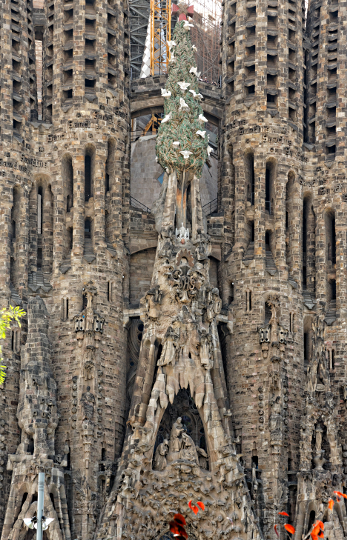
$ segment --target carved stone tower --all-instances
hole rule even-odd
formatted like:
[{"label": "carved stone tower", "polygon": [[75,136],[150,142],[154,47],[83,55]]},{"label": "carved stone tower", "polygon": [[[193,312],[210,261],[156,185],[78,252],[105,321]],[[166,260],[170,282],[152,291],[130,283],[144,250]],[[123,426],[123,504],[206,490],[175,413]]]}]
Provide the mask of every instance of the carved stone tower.
[{"label": "carved stone tower", "polygon": [[[213,36],[198,6],[176,5],[171,15],[172,37],[166,44],[163,26],[149,17],[149,0],[0,0],[0,308],[20,304],[27,314],[21,328],[13,327],[2,344],[7,377],[0,389],[0,539],[31,540],[33,532],[26,530],[22,519],[36,515],[38,471],[46,472],[45,514],[55,519],[46,537],[53,540],[168,539],[171,512],[183,512],[191,539],[276,540],[275,524],[281,524],[278,512],[288,512],[288,522],[296,527],[295,540],[306,538],[316,518],[324,521],[328,540],[341,540],[347,536],[346,506],[332,492],[347,493],[347,384],[346,361],[347,323],[346,40],[347,12],[340,0],[253,0],[224,0]],[[135,73],[146,74],[152,24],[157,24],[169,71],[135,80]],[[214,56],[210,81],[199,48],[213,41],[220,42],[220,65]],[[204,501],[206,509],[195,517],[188,509],[187,501]],[[332,495],[335,508],[326,510],[326,503]]]}]

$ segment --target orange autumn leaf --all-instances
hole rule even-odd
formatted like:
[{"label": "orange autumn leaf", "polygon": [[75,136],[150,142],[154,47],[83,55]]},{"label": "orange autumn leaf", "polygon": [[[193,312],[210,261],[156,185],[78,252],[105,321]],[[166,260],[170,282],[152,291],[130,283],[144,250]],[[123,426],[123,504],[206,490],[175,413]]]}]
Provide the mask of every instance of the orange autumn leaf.
[{"label": "orange autumn leaf", "polygon": [[288,524],[285,524],[284,527],[289,533],[294,534],[295,534],[295,529],[292,525]]},{"label": "orange autumn leaf", "polygon": [[313,540],[318,540],[318,535],[313,533],[312,531],[310,535],[312,539]]},{"label": "orange autumn leaf", "polygon": [[289,514],[285,512],[278,512],[279,515],[285,516],[289,517]]},{"label": "orange autumn leaf", "polygon": [[188,503],[189,508],[193,511],[195,515],[198,513],[199,509],[197,506],[193,505],[192,506],[192,502],[191,499]]},{"label": "orange autumn leaf", "polygon": [[324,538],[324,533],[325,532],[321,531],[318,536],[320,538]]},{"label": "orange autumn leaf", "polygon": [[332,499],[330,499],[328,503],[328,507],[331,511],[333,508],[334,504],[334,500]]},{"label": "orange autumn leaf", "polygon": [[199,501],[197,501],[197,504],[201,509],[203,511],[205,510],[205,506],[203,502]]},{"label": "orange autumn leaf", "polygon": [[278,524],[274,525],[274,529],[276,533],[277,537],[279,537],[279,534],[277,528],[278,525],[276,525]]},{"label": "orange autumn leaf", "polygon": [[347,495],[343,493],[338,491],[334,491],[334,495],[335,494],[339,497],[343,497],[343,498],[347,499]]}]

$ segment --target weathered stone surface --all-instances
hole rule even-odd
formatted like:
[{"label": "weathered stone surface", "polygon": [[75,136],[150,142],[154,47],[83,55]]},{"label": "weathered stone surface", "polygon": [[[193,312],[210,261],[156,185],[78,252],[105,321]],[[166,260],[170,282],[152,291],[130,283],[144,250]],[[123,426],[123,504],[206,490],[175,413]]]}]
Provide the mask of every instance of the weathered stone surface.
[{"label": "weathered stone surface", "polygon": [[[329,540],[347,537],[345,503],[336,501],[333,513],[321,513],[333,491],[346,491],[347,455],[346,422],[347,213],[346,154],[346,9],[344,3],[311,0],[305,22],[304,3],[225,1],[221,35],[222,88],[199,82],[203,114],[218,131],[218,171],[205,168],[203,182],[189,175],[188,207],[177,209],[177,190],[183,186],[179,174],[165,175],[162,189],[157,179],[162,169],[154,162],[154,139],[132,142],[130,120],[163,112],[165,75],[130,81],[128,4],[119,0],[30,2],[1,0],[0,5],[0,76],[1,98],[0,139],[0,305],[20,305],[28,312],[21,328],[14,328],[3,349],[8,378],[0,390],[0,522],[2,540],[26,538],[22,518],[36,513],[37,473],[46,471],[45,514],[56,518],[49,538],[60,540],[122,538],[158,538],[167,532],[172,510],[188,515],[187,501],[203,499],[207,510],[187,519],[190,538],[274,538],[279,511],[287,510],[300,540],[315,518],[322,517]],[[131,146],[146,148],[146,171],[142,171],[139,151],[130,170]],[[42,103],[37,103],[36,68],[42,63]],[[43,59],[35,58],[34,38],[42,40]],[[201,206],[217,196],[214,206],[203,212]],[[174,428],[180,417],[188,435]]]}]

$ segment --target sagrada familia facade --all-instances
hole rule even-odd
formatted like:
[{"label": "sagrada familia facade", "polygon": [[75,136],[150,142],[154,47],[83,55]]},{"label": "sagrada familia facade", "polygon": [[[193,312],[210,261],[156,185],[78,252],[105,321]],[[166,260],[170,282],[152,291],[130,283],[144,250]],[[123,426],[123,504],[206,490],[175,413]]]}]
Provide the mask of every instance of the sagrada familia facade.
[{"label": "sagrada familia facade", "polygon": [[[23,524],[37,512],[38,472],[45,472],[45,516],[55,518],[43,537],[48,540],[170,540],[169,522],[178,510],[185,516],[190,540],[267,540],[286,537],[279,512],[287,512],[286,522],[295,526],[295,540],[305,538],[317,518],[325,523],[325,539],[341,540],[347,536],[346,500],[333,494],[347,492],[347,270],[347,148],[347,7],[341,0],[310,0],[308,9],[298,0],[224,0],[221,33],[221,88],[199,80],[190,35],[192,10],[180,5],[170,48],[169,74],[138,79],[131,76],[129,10],[128,0],[47,0],[38,7],[29,0],[0,0],[0,256],[1,306],[21,306],[26,313],[20,328],[15,325],[4,343],[5,382],[0,388],[0,530],[1,540],[31,540],[35,533]],[[131,122],[148,113],[157,114],[162,120],[156,139],[156,164],[164,172],[160,192],[150,211],[133,204],[130,182],[142,181],[131,170]],[[214,153],[218,163],[217,205],[210,213],[202,210],[200,176]],[[36,38],[42,40],[42,113],[38,110]],[[218,151],[208,144],[207,125],[218,129]],[[195,515],[188,509],[188,501],[202,501],[206,509]],[[331,497],[335,502],[333,510],[326,508]]]}]

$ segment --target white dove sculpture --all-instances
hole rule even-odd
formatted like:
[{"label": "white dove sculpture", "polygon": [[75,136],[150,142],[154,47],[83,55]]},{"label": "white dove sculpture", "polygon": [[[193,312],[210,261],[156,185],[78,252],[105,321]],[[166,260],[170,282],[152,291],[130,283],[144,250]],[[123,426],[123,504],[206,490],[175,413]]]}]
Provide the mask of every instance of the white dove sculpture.
[{"label": "white dove sculpture", "polygon": [[182,154],[184,158],[184,159],[188,159],[189,157],[192,153],[192,152],[184,150],[185,151],[181,151],[180,154]]},{"label": "white dove sculpture", "polygon": [[203,123],[207,122],[208,120],[201,114],[199,114],[199,121]]},{"label": "white dove sculpture", "polygon": [[171,96],[171,92],[167,90],[164,88],[165,89],[161,89],[161,93],[162,97],[169,97]]},{"label": "white dove sculpture", "polygon": [[206,131],[199,130],[195,133],[198,135],[202,137],[203,138],[205,138]]},{"label": "white dove sculpture", "polygon": [[189,107],[186,102],[185,102],[183,98],[180,98],[180,109],[186,108],[190,108]]},{"label": "white dove sculpture", "polygon": [[181,144],[180,143],[179,141],[175,141],[171,144],[174,144],[172,145],[177,147]]},{"label": "white dove sculpture", "polygon": [[167,45],[168,45],[170,52],[172,48],[176,46],[176,42],[174,41],[167,41]]},{"label": "white dove sculpture", "polygon": [[183,81],[179,81],[181,82],[177,82],[177,83],[182,91],[186,91],[187,89],[190,85],[191,84]]},{"label": "white dove sculpture", "polygon": [[193,73],[193,74],[197,75],[197,67],[193,67],[195,66],[191,67],[189,73]]},{"label": "white dove sculpture", "polygon": [[184,22],[184,28],[185,30],[189,30],[189,28],[193,28],[194,26],[194,25],[190,23],[186,20]]},{"label": "white dove sculpture", "polygon": [[192,48],[196,53],[197,49],[195,45],[192,45]]},{"label": "white dove sculpture", "polygon": [[161,122],[161,124],[166,122],[170,120],[171,118],[171,112],[163,118]]},{"label": "white dove sculpture", "polygon": [[208,145],[207,150],[208,155],[209,157],[212,152],[214,150],[209,146]]}]

